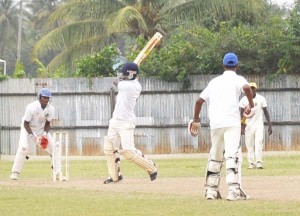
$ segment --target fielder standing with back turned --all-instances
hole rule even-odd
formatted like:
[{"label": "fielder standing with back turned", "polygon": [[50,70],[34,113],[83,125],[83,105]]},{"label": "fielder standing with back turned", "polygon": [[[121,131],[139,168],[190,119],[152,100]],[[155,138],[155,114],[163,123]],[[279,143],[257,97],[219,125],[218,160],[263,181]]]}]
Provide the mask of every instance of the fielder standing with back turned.
[{"label": "fielder standing with back turned", "polygon": [[112,118],[109,122],[108,134],[104,139],[104,152],[107,162],[109,177],[104,182],[104,184],[115,183],[123,179],[120,169],[120,154],[126,159],[136,164],[148,173],[151,181],[156,179],[158,170],[154,162],[144,157],[141,151],[135,148],[134,138],[135,118],[134,109],[141,92],[142,88],[137,78],[139,71],[138,65],[132,62],[127,62],[122,68],[119,74],[117,82],[113,83],[118,87],[118,92],[116,100],[116,103]]},{"label": "fielder standing with back turned", "polygon": [[190,132],[193,136],[197,136],[201,127],[200,118],[199,116],[204,102],[208,102],[208,113],[210,122],[211,136],[211,141],[212,143],[209,155],[206,173],[206,185],[205,183],[206,190],[205,197],[209,200],[220,199],[221,197],[219,190],[220,174],[224,159],[225,159],[226,169],[226,180],[228,187],[228,192],[227,201],[245,200],[249,196],[245,194],[241,187],[241,160],[240,153],[241,121],[239,106],[239,98],[242,92],[245,93],[249,101],[249,106],[246,111],[250,112],[252,107],[254,106],[251,89],[245,78],[236,74],[238,67],[238,57],[233,53],[227,53],[223,59],[223,66],[225,70],[223,74],[211,80],[201,94],[194,107],[194,114],[193,119],[189,124],[189,128]]}]

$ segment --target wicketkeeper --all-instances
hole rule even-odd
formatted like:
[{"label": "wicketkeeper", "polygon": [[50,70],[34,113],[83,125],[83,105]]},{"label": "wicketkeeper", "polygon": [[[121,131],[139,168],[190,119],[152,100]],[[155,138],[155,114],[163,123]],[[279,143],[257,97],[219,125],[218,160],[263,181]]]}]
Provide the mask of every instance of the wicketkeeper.
[{"label": "wicketkeeper", "polygon": [[54,116],[55,109],[50,103],[52,95],[51,91],[47,88],[41,88],[38,94],[38,100],[35,101],[27,105],[25,113],[22,119],[20,137],[19,141],[19,145],[14,161],[10,178],[13,180],[17,180],[26,159],[28,159],[29,149],[30,143],[36,144],[40,148],[46,151],[51,157],[53,144],[53,139],[50,133],[50,123]]},{"label": "wicketkeeper", "polygon": [[121,181],[123,177],[120,170],[120,154],[126,159],[136,164],[143,169],[149,174],[151,181],[156,179],[158,170],[154,162],[144,157],[141,151],[135,148],[134,138],[135,118],[134,108],[141,92],[142,88],[137,78],[139,71],[138,65],[134,63],[130,62],[124,65],[119,73],[118,80],[114,83],[118,88],[118,93],[112,119],[109,122],[108,134],[104,139],[104,151],[107,161],[109,177],[103,182],[106,184]]}]

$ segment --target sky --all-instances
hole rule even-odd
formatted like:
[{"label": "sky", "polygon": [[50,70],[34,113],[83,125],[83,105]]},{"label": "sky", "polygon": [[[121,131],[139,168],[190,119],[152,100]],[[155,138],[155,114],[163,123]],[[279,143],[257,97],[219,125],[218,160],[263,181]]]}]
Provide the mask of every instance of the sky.
[{"label": "sky", "polygon": [[294,0],[270,0],[274,3],[276,3],[281,6],[289,6],[294,3]]}]

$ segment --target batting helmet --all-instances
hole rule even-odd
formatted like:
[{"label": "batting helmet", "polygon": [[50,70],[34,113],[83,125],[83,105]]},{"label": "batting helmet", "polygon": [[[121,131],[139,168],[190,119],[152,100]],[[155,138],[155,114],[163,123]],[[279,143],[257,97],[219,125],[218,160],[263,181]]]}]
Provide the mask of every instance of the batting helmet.
[{"label": "batting helmet", "polygon": [[129,63],[125,63],[121,70],[120,69],[119,78],[121,80],[134,80],[137,76],[139,72],[139,68],[137,64],[132,62],[127,62]]},{"label": "batting helmet", "polygon": [[47,88],[43,88],[39,90],[38,96],[47,97],[52,97],[52,95],[51,91]]}]

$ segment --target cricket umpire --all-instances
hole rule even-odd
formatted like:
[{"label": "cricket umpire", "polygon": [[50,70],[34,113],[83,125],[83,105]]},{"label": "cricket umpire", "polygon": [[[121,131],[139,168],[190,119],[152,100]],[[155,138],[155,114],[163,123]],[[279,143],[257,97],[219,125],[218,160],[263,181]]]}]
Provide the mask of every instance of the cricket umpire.
[{"label": "cricket umpire", "polygon": [[206,191],[205,195],[208,200],[212,200],[221,198],[221,195],[219,191],[220,174],[224,159],[225,160],[226,170],[226,180],[228,187],[228,192],[227,201],[234,201],[242,199],[247,199],[247,196],[241,188],[241,173],[240,166],[241,160],[239,151],[241,132],[241,119],[239,107],[239,98],[242,92],[244,92],[249,102],[249,106],[247,109],[248,113],[254,105],[251,89],[246,79],[236,73],[239,65],[238,58],[234,53],[227,53],[223,59],[223,64],[224,70],[223,74],[211,80],[201,94],[194,106],[194,111],[193,120],[190,121],[189,126],[190,133],[194,136],[197,136],[201,127],[199,114],[205,101],[208,103],[208,112],[210,123],[212,145],[210,150],[206,172],[206,185],[205,183]]}]

